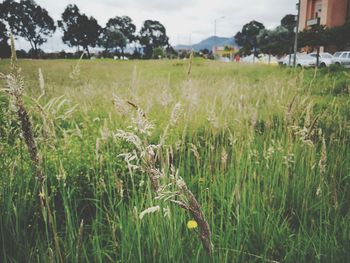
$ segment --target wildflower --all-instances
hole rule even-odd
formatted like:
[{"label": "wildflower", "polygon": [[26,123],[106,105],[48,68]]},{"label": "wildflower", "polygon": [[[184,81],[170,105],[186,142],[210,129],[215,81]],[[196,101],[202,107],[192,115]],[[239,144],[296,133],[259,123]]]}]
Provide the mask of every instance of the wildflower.
[{"label": "wildflower", "polygon": [[198,227],[198,223],[194,220],[189,220],[187,223],[187,228],[189,229],[193,229]]},{"label": "wildflower", "polygon": [[40,192],[39,195],[40,198],[43,199],[45,198],[45,196],[44,192]]}]

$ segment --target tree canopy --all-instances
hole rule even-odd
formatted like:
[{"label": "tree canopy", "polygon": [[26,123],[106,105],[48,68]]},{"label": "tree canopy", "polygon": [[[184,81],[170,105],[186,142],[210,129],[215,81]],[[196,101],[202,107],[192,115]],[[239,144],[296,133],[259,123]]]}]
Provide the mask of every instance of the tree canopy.
[{"label": "tree canopy", "polygon": [[41,45],[47,41],[47,37],[51,37],[56,28],[53,20],[46,10],[40,6],[36,4],[34,0],[21,0],[20,2],[16,2],[12,0],[5,0],[1,5],[1,9],[2,19],[7,22],[12,32],[15,36],[19,36],[24,38],[30,43],[31,47],[34,51],[34,55],[36,56],[38,50]]},{"label": "tree canopy", "polygon": [[106,49],[110,49],[118,47],[120,48],[123,56],[124,56],[124,49],[126,45],[136,40],[135,31],[136,31],[136,27],[133,23],[131,18],[127,16],[116,16],[116,17],[109,19],[103,31],[102,45]]},{"label": "tree canopy", "polygon": [[303,47],[308,46],[313,48],[317,48],[321,46],[325,46],[329,44],[329,32],[324,25],[315,25],[308,29],[306,29],[299,33],[299,47]]},{"label": "tree canopy", "polygon": [[342,50],[346,49],[350,47],[350,19],[348,19],[346,23],[343,26],[337,27],[332,28],[327,30],[327,34],[326,38],[328,38],[328,42],[331,46],[332,45],[339,47],[337,48]]},{"label": "tree canopy", "polygon": [[247,54],[248,55],[252,53],[252,49],[253,50],[255,55],[257,51],[257,37],[262,29],[265,29],[264,25],[261,23],[254,20],[244,25],[241,31],[240,31],[235,35],[235,39],[237,44],[242,47],[241,50],[243,54]]},{"label": "tree canopy", "polygon": [[10,47],[8,43],[8,39],[9,39],[7,30],[5,24],[0,21],[0,58],[6,58],[10,57],[11,52]]},{"label": "tree canopy", "polygon": [[81,14],[79,8],[75,5],[68,5],[65,10],[62,14],[62,20],[58,21],[58,25],[63,31],[63,35],[62,39],[64,43],[68,44],[70,46],[82,46],[90,57],[89,47],[94,47],[99,44],[100,34],[101,36],[102,29],[95,18],[86,16],[85,14]]},{"label": "tree canopy", "polygon": [[286,14],[281,20],[281,26],[282,26],[288,30],[288,32],[292,33],[296,32],[294,31],[296,24],[296,16],[291,14]]},{"label": "tree canopy", "polygon": [[279,25],[276,29],[272,30],[262,29],[257,37],[258,46],[263,53],[267,53],[267,54],[280,56],[286,53],[290,52],[289,47],[289,34],[288,30],[284,27]]},{"label": "tree canopy", "polygon": [[161,47],[165,47],[169,46],[169,39],[167,35],[166,34],[166,30],[165,28],[160,22],[151,20],[146,20],[143,25],[143,26],[140,31],[139,38],[140,43],[143,47],[144,55],[145,58],[151,58],[153,54],[153,50],[156,48]]}]

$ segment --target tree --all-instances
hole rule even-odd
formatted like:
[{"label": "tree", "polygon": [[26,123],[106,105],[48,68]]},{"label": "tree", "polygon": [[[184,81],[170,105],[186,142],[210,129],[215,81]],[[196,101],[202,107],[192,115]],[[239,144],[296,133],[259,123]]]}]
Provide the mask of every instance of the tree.
[{"label": "tree", "polygon": [[65,10],[62,14],[62,20],[58,21],[58,25],[63,31],[62,41],[72,47],[77,46],[79,51],[79,47],[82,46],[87,53],[89,58],[90,56],[89,47],[95,47],[99,42],[99,38],[101,34],[102,30],[97,21],[97,20],[92,17],[89,17],[84,14],[81,14],[79,8],[75,5],[68,5]]},{"label": "tree", "polygon": [[289,37],[289,33],[287,29],[286,28],[282,26],[278,26],[276,29],[272,30],[262,29],[257,37],[258,46],[263,53],[268,53],[266,54],[280,56],[290,51],[289,48],[290,41]]},{"label": "tree", "polygon": [[[123,57],[124,55],[124,49],[126,45],[136,40],[135,31],[136,31],[136,27],[133,23],[131,18],[127,16],[123,16],[121,17],[117,16],[114,18],[109,19],[104,30],[104,36],[105,38],[103,42],[105,47],[108,46],[107,48],[119,47],[121,50]],[[111,44],[108,43],[113,43],[113,47]]]},{"label": "tree", "polygon": [[0,21],[0,58],[9,58],[11,54],[11,50],[9,45],[8,42],[9,36],[8,38],[7,30],[5,24]]},{"label": "tree", "polygon": [[163,48],[159,47],[157,47],[153,49],[153,53],[152,58],[156,59],[160,59],[163,58],[165,53]]},{"label": "tree", "polygon": [[308,46],[314,48],[319,48],[319,47],[328,45],[330,41],[328,32],[329,32],[324,25],[315,25],[310,28],[306,29],[299,33],[299,43],[300,47],[303,47]]},{"label": "tree", "polygon": [[326,32],[328,35],[329,40],[329,44],[332,45],[336,46],[339,50],[344,50],[349,48],[350,46],[350,20],[349,20],[342,26],[338,27],[334,27],[330,29],[326,30]]},{"label": "tree", "polygon": [[151,58],[153,53],[153,49],[157,48],[158,47],[165,47],[169,46],[169,39],[167,35],[166,34],[166,30],[164,26],[159,22],[158,21],[146,20],[143,25],[143,26],[140,31],[139,39],[140,43],[143,47],[144,55],[145,58]]},{"label": "tree", "polygon": [[285,28],[288,32],[288,34],[284,36],[284,40],[285,40],[283,44],[285,45],[285,52],[283,53],[291,54],[294,47],[295,32],[296,24],[296,16],[291,14],[288,14],[284,16],[281,21],[281,26]]},{"label": "tree", "polygon": [[127,40],[123,33],[118,30],[107,28],[106,27],[103,31],[103,36],[101,40],[101,45],[106,49],[106,53],[108,53],[108,50],[113,49],[114,49],[117,47],[121,48],[122,54],[123,57],[124,55],[124,47],[126,46],[127,42]]},{"label": "tree", "polygon": [[296,19],[295,15],[289,14],[285,15],[281,20],[281,26],[282,26],[288,30],[288,32],[293,33],[294,33],[294,31],[296,24]]},{"label": "tree", "polygon": [[243,48],[241,50],[243,54],[247,54],[247,55],[251,54],[252,49],[254,53],[254,55],[256,55],[258,46],[257,39],[257,37],[260,31],[261,30],[265,28],[263,24],[254,20],[244,25],[241,31],[236,34],[234,38],[235,38],[237,44]]},{"label": "tree", "polygon": [[40,46],[47,41],[47,37],[50,37],[54,33],[56,28],[53,20],[45,9],[36,4],[34,0],[22,0],[18,3],[12,0],[6,0],[2,3],[1,8],[2,18],[7,22],[11,30],[14,35],[22,37],[30,43],[31,47],[34,51],[34,56],[37,57],[37,52]]}]

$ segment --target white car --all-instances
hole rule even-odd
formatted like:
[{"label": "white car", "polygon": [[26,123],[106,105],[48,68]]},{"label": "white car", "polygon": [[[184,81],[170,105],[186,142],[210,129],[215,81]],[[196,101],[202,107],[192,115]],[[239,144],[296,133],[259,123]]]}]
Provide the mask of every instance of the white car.
[{"label": "white car", "polygon": [[[333,56],[329,53],[325,52],[321,52],[320,54],[319,52],[319,66],[322,67],[328,67],[332,64],[332,60]],[[313,57],[317,60],[317,53],[315,52],[308,54]]]},{"label": "white car", "polygon": [[[306,54],[297,54],[296,59],[296,66],[299,67],[315,67],[316,65],[316,58]],[[285,66],[293,66],[294,58],[294,54],[291,54],[284,57],[284,58],[280,60],[279,64]]]},{"label": "white car", "polygon": [[344,67],[350,68],[350,51],[344,51],[342,52],[337,52],[333,55],[332,64],[341,65],[346,66]]}]

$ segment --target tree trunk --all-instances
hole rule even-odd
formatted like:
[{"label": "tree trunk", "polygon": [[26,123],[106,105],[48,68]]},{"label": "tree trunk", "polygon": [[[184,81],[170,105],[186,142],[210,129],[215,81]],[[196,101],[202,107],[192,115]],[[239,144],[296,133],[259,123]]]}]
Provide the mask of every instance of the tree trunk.
[{"label": "tree trunk", "polygon": [[29,40],[29,41],[31,48],[32,52],[33,52],[31,56],[32,60],[33,59],[37,58],[36,54],[37,54],[36,46],[34,42],[31,40]]},{"label": "tree trunk", "polygon": [[37,43],[34,43],[34,58],[37,59],[39,58],[38,50]]},{"label": "tree trunk", "polygon": [[90,54],[88,46],[86,46],[85,49],[87,53],[87,57],[90,58],[91,57]]}]

